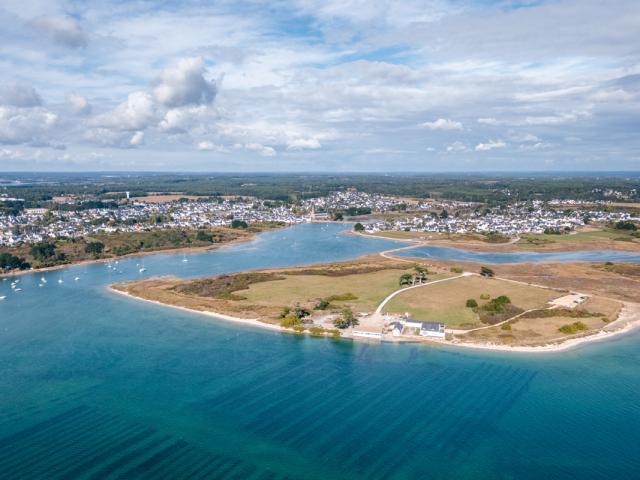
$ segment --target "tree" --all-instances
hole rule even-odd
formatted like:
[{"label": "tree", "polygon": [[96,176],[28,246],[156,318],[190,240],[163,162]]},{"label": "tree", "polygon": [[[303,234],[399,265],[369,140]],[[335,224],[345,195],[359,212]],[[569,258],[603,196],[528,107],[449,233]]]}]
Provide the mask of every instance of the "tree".
[{"label": "tree", "polygon": [[104,251],[105,245],[101,242],[97,241],[93,241],[86,244],[85,248],[85,252],[89,254],[94,254],[92,255],[98,256]]},{"label": "tree", "polygon": [[638,228],[634,223],[627,221],[618,221],[615,225],[615,229],[622,230],[636,231]]},{"label": "tree", "polygon": [[19,269],[22,270],[30,268],[30,264],[22,258],[16,256],[6,252],[0,254],[0,269],[7,270]]},{"label": "tree", "polygon": [[234,219],[231,223],[231,228],[238,229],[244,229],[248,228],[248,225],[246,221],[242,220]]},{"label": "tree", "polygon": [[205,230],[201,229],[197,231],[196,236],[196,240],[198,241],[209,242],[209,243],[213,242],[213,235],[208,232]]},{"label": "tree", "polygon": [[401,274],[399,281],[399,285],[401,286],[406,285],[410,285],[412,282],[413,278],[411,274],[410,273],[406,273],[402,275]]},{"label": "tree", "polygon": [[488,277],[492,277],[496,274],[494,272],[491,268],[484,266],[482,266],[480,272],[481,275],[484,276]]},{"label": "tree", "polygon": [[446,209],[443,209],[439,215],[441,219],[447,219],[449,216],[449,214]]},{"label": "tree", "polygon": [[342,212],[337,212],[333,214],[333,220],[336,221],[341,221],[345,218],[344,217]]},{"label": "tree", "polygon": [[51,243],[43,242],[32,246],[30,252],[32,256],[36,259],[41,261],[49,259],[55,255],[55,245]]},{"label": "tree", "polygon": [[354,230],[357,232],[361,232],[365,230],[365,227],[359,222],[354,225]]},{"label": "tree", "polygon": [[474,308],[478,307],[478,304],[476,300],[474,299],[468,299],[466,302],[466,307],[469,308]]},{"label": "tree", "polygon": [[359,321],[355,316],[350,308],[344,308],[341,312],[341,316],[334,319],[333,323],[335,327],[339,329],[343,329],[359,325]]}]

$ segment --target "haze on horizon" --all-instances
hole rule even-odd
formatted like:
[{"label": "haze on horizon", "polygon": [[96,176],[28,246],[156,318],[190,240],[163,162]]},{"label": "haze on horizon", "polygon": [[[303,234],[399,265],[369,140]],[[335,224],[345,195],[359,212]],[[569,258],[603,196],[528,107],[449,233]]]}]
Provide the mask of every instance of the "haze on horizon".
[{"label": "haze on horizon", "polygon": [[368,0],[217,1],[101,2],[46,0],[24,2],[4,0],[0,9],[0,171],[349,171],[639,171],[640,162],[640,3],[636,0],[477,0],[473,1],[413,0],[399,2]]}]

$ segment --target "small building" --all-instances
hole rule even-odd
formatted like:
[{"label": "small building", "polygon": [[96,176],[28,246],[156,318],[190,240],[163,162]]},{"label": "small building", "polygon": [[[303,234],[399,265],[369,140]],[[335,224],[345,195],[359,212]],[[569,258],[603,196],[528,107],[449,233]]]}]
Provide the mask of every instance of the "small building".
[{"label": "small building", "polygon": [[441,338],[445,338],[445,323],[411,320],[406,320],[401,323],[408,328],[414,328],[418,331],[420,336]]},{"label": "small building", "polygon": [[422,322],[422,325],[420,329],[420,335],[423,336],[430,337],[445,338],[445,324],[438,322]]}]

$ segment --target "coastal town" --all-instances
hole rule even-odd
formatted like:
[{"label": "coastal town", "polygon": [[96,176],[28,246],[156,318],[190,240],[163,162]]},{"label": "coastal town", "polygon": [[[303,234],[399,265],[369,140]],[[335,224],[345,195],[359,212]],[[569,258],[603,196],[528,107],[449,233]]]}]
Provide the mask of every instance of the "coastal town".
[{"label": "coastal town", "polygon": [[[175,195],[165,197],[131,198],[109,201],[70,196],[57,197],[43,206],[32,208],[18,208],[18,212],[0,214],[0,246],[12,246],[64,239],[74,239],[102,233],[112,234],[163,229],[197,229],[230,226],[235,222],[246,226],[255,223],[289,225],[313,221],[339,221],[349,218],[361,220],[366,232],[400,231],[461,234],[470,233],[494,234],[514,236],[524,233],[567,233],[591,223],[609,223],[637,221],[638,217],[622,209],[612,209],[607,202],[589,203],[567,200],[520,202],[490,208],[479,203],[449,200],[411,199],[361,192],[353,188],[298,202],[279,202],[247,197],[216,197],[192,199]],[[0,203],[22,206],[25,200],[1,194]],[[362,217],[372,215],[365,221]]]}]

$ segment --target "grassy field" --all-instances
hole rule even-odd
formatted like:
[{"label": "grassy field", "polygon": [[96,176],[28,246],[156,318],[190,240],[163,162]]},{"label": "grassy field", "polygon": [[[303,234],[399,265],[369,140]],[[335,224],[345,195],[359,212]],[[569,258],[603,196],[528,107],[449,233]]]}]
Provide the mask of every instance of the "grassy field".
[{"label": "grassy field", "polygon": [[[156,279],[126,284],[122,288],[136,296],[201,310],[209,310],[247,318],[260,317],[268,321],[277,322],[279,314],[284,307],[302,306],[312,311],[319,300],[335,296],[348,296],[349,300],[331,300],[329,309],[313,312],[319,316],[348,306],[356,312],[372,312],[386,296],[399,288],[399,279],[402,274],[414,272],[413,265],[375,258],[356,261],[275,271],[237,274],[226,277],[185,281],[173,279]],[[444,270],[428,273],[429,280],[445,278],[453,274]],[[249,285],[237,290],[231,286],[232,294],[222,287],[234,285],[234,278],[244,276],[235,283]]]},{"label": "grassy field", "polygon": [[590,229],[571,234],[553,235],[555,234],[523,234],[521,238],[515,245],[521,248],[530,248],[543,247],[547,245],[558,244],[565,246],[572,244],[582,247],[585,243],[594,242],[610,242],[615,241],[636,242],[640,243],[640,239],[635,238],[628,232],[622,230],[606,229]]},{"label": "grassy field", "polygon": [[[467,299],[474,299],[481,307],[493,298],[503,295],[509,296],[513,305],[523,310],[546,307],[548,301],[561,296],[561,292],[530,286],[517,284],[496,279],[491,279],[475,276],[471,276],[404,292],[393,298],[386,306],[386,310],[391,313],[403,313],[407,312],[415,319],[444,322],[450,328],[471,328],[484,325],[479,321],[479,315],[471,308],[465,306]],[[491,299],[480,299],[481,295],[489,295]]]}]

